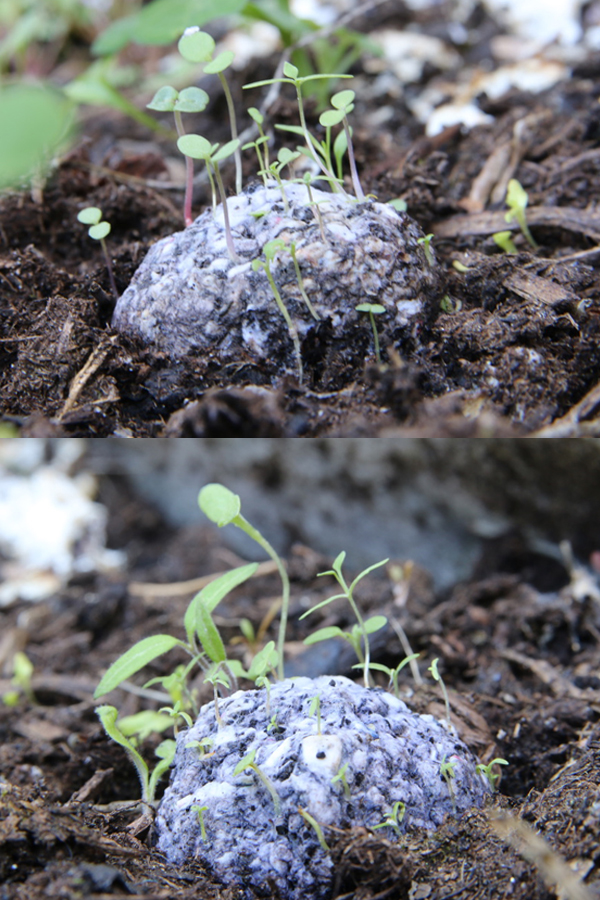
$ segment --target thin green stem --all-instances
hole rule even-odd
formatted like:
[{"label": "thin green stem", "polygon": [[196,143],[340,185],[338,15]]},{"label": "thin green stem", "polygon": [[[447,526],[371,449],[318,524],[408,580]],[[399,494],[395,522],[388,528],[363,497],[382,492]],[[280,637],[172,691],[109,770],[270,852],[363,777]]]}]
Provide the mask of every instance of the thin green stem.
[{"label": "thin green stem", "polygon": [[230,222],[225,191],[219,168],[218,163],[209,163],[207,160],[207,168],[213,165],[215,179],[216,179],[220,194],[222,203],[225,227],[226,241],[229,254],[233,262],[239,263],[240,259],[234,247],[231,231]]},{"label": "thin green stem", "polygon": [[[238,136],[235,108],[229,86],[223,72],[219,72],[218,75],[224,91],[229,115],[230,125],[232,140],[237,140]],[[242,190],[242,169],[241,152],[239,144],[234,153],[234,157],[236,170],[236,194],[240,194]]]},{"label": "thin green stem", "polygon": [[[184,207],[184,221],[187,228],[193,222],[192,211],[193,179],[194,174],[193,159],[187,155],[185,156],[186,166],[186,177]],[[180,110],[174,110],[175,123],[178,136],[182,136],[186,134],[183,124]]]}]

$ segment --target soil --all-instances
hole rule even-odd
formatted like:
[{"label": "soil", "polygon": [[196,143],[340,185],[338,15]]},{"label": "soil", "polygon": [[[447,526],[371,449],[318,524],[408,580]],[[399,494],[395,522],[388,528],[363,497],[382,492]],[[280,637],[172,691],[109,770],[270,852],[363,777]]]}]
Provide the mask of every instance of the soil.
[{"label": "soil", "polygon": [[[405,666],[399,677],[401,695],[411,708],[445,718],[443,697],[426,670],[436,656],[449,694],[452,719],[463,740],[486,763],[497,757],[507,760],[488,808],[474,809],[432,833],[413,829],[393,842],[363,828],[325,830],[335,865],[334,900],[514,898],[518,900],[548,900],[557,896],[587,900],[600,896],[600,626],[599,591],[593,566],[569,572],[557,562],[524,550],[524,543],[512,536],[494,541],[480,559],[472,579],[442,594],[434,592],[428,573],[405,561],[402,579],[396,565],[365,577],[355,595],[364,612],[386,615],[390,624],[373,638],[374,660],[394,667],[405,654],[398,638],[402,628],[413,651],[420,653],[421,685]],[[242,891],[218,884],[197,862],[173,867],[153,847],[152,811],[139,802],[139,782],[123,749],[106,737],[94,712],[93,692],[106,668],[135,641],[156,633],[183,634],[182,617],[202,578],[241,563],[210,525],[172,530],[118,478],[102,478],[100,499],[110,507],[109,544],[128,553],[128,567],[120,573],[79,575],[49,599],[35,604],[18,603],[0,613],[2,624],[0,696],[12,689],[9,666],[15,650],[24,650],[35,668],[29,697],[22,692],[17,706],[0,705],[0,899],[11,900],[82,897],[205,900],[242,900]],[[300,622],[300,614],[332,592],[317,574],[332,564],[311,548],[297,545],[286,560],[293,588],[286,650],[287,674],[340,674],[356,678],[353,654],[345,643],[304,647],[302,639],[322,624],[352,625],[345,605],[338,600]],[[279,596],[279,581],[270,562],[219,606],[216,618],[230,655],[248,661],[249,647],[240,639],[239,618],[248,618],[263,641],[275,636],[274,605]],[[164,705],[140,687],[150,678],[166,674],[185,659],[175,649],[133,678],[139,689],[115,691],[102,701],[115,703],[123,716]],[[150,761],[162,735],[150,734],[140,746],[143,756]],[[201,701],[209,702],[212,693],[197,679]]]},{"label": "soil", "polygon": [[[122,293],[152,243],[182,228],[181,192],[173,189],[166,163],[182,166],[172,141],[154,139],[140,126],[108,110],[87,111],[80,140],[34,193],[6,194],[0,201],[1,398],[4,421],[18,427],[24,436],[40,435],[152,437],[222,436],[277,437],[421,435],[430,436],[573,436],[597,434],[598,381],[600,374],[598,247],[600,222],[593,199],[599,197],[600,113],[597,102],[599,61],[589,53],[568,79],[537,95],[513,89],[498,100],[479,97],[480,108],[495,117],[493,123],[467,130],[455,125],[430,139],[397,94],[357,101],[354,119],[356,156],[364,189],[383,201],[402,196],[412,217],[430,234],[444,276],[437,315],[423,317],[416,332],[396,344],[379,321],[383,365],[376,365],[367,321],[364,340],[339,350],[327,329],[303,347],[305,383],[268,360],[224,365],[211,353],[174,362],[167,355],[115,332],[110,325],[115,302],[99,244],[91,241],[75,216],[84,205],[98,205],[113,228],[108,240],[118,290]],[[532,250],[515,223],[505,223],[503,198],[489,199],[493,187],[513,175],[529,194],[527,220],[539,246]],[[405,26],[408,20],[435,35],[444,16],[430,11],[385,13],[385,4],[365,25],[365,31],[382,24]],[[239,85],[272,75],[278,59],[256,62],[240,73],[233,92],[241,117],[245,99]],[[464,61],[485,57],[498,26],[479,9],[478,47],[463,47]],[[227,140],[222,101],[213,100],[202,120],[202,130],[216,140]],[[278,122],[296,122],[295,104],[282,93],[271,110]],[[491,234],[510,228],[518,251],[509,255],[497,248]],[[379,107],[393,109],[384,125],[360,127]],[[422,91],[439,72],[432,62],[411,92]],[[211,201],[200,183],[193,200],[196,215]],[[314,124],[318,110],[308,104],[307,116]],[[233,174],[225,168],[224,176],[230,189]],[[248,158],[246,180],[254,174]]]}]

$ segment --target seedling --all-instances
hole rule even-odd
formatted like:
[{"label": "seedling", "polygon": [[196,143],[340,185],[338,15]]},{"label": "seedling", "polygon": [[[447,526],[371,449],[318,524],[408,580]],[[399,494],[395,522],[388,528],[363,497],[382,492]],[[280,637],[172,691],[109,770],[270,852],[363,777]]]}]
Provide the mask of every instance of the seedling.
[{"label": "seedling", "polygon": [[334,784],[338,782],[341,782],[344,792],[345,797],[349,799],[351,795],[349,785],[346,778],[346,772],[348,767],[348,763],[346,761],[340,768],[335,776],[331,779],[331,783]]},{"label": "seedling", "polygon": [[505,215],[506,222],[509,223],[515,218],[523,234],[527,241],[534,250],[539,246],[534,239],[527,224],[525,211],[528,203],[528,195],[519,182],[515,179],[510,179],[508,183],[507,192],[505,202],[509,206],[509,210]]},{"label": "seedling", "polygon": [[368,313],[372,329],[374,341],[374,347],[376,359],[379,366],[381,365],[381,361],[379,339],[374,317],[385,312],[385,307],[380,304],[367,302],[359,304],[355,307],[356,311]]},{"label": "seedling", "polygon": [[448,696],[445,684],[438,670],[437,664],[440,658],[435,658],[432,662],[428,669],[435,681],[439,683],[441,688],[444,700],[446,713],[446,718],[449,730],[453,731],[450,715],[450,709]]},{"label": "seedling", "polygon": [[348,585],[342,573],[342,567],[347,553],[343,551],[336,557],[331,570],[318,574],[318,578],[331,574],[342,588],[342,592],[326,599],[317,604],[300,617],[301,619],[337,599],[344,598],[348,601],[357,620],[357,624],[350,633],[344,632],[336,626],[331,626],[318,630],[304,640],[304,644],[311,644],[334,637],[341,637],[349,641],[355,650],[363,668],[365,687],[369,687],[370,648],[368,636],[386,625],[387,619],[383,616],[376,616],[363,620],[353,595],[356,586],[368,573],[384,565],[388,562],[387,558],[365,569]]},{"label": "seedling", "polygon": [[34,669],[33,665],[25,653],[21,651],[17,651],[14,655],[12,663],[13,667],[13,674],[11,679],[11,683],[16,689],[5,692],[2,696],[2,700],[4,704],[11,707],[17,705],[22,695],[24,695],[30,703],[35,704],[36,700],[33,691],[31,682]]},{"label": "seedling", "polygon": [[225,228],[226,243],[229,255],[232,261],[238,263],[240,259],[234,247],[227,204],[227,199],[218,163],[235,153],[240,143],[237,138],[221,146],[217,144],[212,144],[204,137],[194,134],[187,134],[178,138],[177,145],[181,152],[188,157],[201,160],[205,163],[211,186],[213,198],[213,209],[216,204],[215,180],[217,185],[222,204]]},{"label": "seedling", "polygon": [[317,734],[321,736],[321,716],[320,699],[320,695],[318,694],[312,699],[309,711],[309,716],[316,715],[317,719]]},{"label": "seedling", "polygon": [[357,170],[351,137],[351,130],[346,116],[354,109],[354,102],[355,92],[351,90],[344,90],[333,95],[331,101],[333,108],[322,113],[319,119],[320,124],[327,128],[342,123],[345,136],[352,182],[355,195],[359,202],[366,199],[360,183]]},{"label": "seedling", "polygon": [[264,270],[276,302],[286,322],[293,343],[297,361],[298,374],[299,382],[302,383],[303,373],[300,345],[297,329],[287,309],[274,279],[270,266],[277,253],[286,248],[285,242],[280,239],[275,239],[266,243],[263,247],[263,253],[266,260],[257,259],[253,260],[252,265],[253,271]]},{"label": "seedling", "polygon": [[234,776],[240,774],[248,768],[252,769],[260,779],[271,795],[275,809],[276,816],[280,816],[281,812],[281,805],[279,797],[273,783],[263,771],[259,767],[255,762],[256,749],[254,748],[246,754],[236,766],[233,772]]},{"label": "seedling", "polygon": [[289,205],[283,182],[280,174],[283,168],[291,164],[301,154],[298,152],[294,152],[286,148],[281,148],[278,153],[278,158],[267,167],[260,169],[259,174],[265,179],[270,176],[277,182],[281,192],[285,213],[289,215]]},{"label": "seedling", "polygon": [[204,63],[204,74],[217,74],[221,83],[225,96],[228,109],[232,141],[237,143],[233,151],[236,170],[236,193],[239,194],[242,190],[242,170],[240,148],[238,137],[235,109],[230,89],[224,72],[232,63],[234,56],[233,51],[224,51],[214,58],[215,42],[211,35],[201,31],[196,25],[186,29],[178,44],[179,51],[186,60],[196,63]]},{"label": "seedling", "polygon": [[306,810],[298,806],[298,811],[309,825],[314,829],[321,847],[326,853],[329,853],[330,849],[324,838],[323,832],[321,827],[314,817]]},{"label": "seedling", "polygon": [[493,770],[494,765],[509,765],[508,761],[501,758],[494,758],[489,764],[485,765],[481,763],[476,766],[476,771],[480,774],[486,777],[492,791],[496,791],[496,782],[500,777],[500,773],[494,773]]},{"label": "seedling", "polygon": [[518,252],[510,231],[501,231],[492,234],[492,238],[498,247],[508,254],[513,254]]},{"label": "seedling", "polygon": [[417,243],[422,245],[429,266],[434,266],[435,261],[431,247],[431,241],[433,237],[433,233],[430,233],[421,238],[417,239]]},{"label": "seedling", "polygon": [[[263,171],[269,168],[269,157],[268,138],[263,129],[264,118],[258,109],[252,107],[246,110],[257,126],[259,134],[259,139],[253,144],[245,146],[255,146],[260,167]],[[266,176],[263,176],[263,180],[266,185]],[[264,145],[264,154],[261,150]]]},{"label": "seedling", "polygon": [[418,653],[414,653],[405,657],[396,668],[392,669],[382,664],[376,663],[371,663],[370,668],[376,670],[385,672],[389,678],[389,683],[393,688],[394,695],[399,698],[399,691],[398,678],[400,671],[414,660],[419,658],[420,654]]},{"label": "seedling", "polygon": [[399,838],[402,832],[401,831],[400,825],[405,815],[406,807],[405,803],[401,801],[396,801],[382,822],[372,827],[372,831],[386,827],[391,827],[396,833]]},{"label": "seedling", "polygon": [[278,675],[282,680],[284,676],[283,664],[285,635],[289,605],[290,588],[288,576],[283,562],[269,542],[264,538],[260,532],[249,523],[241,513],[241,502],[239,496],[222,485],[214,483],[205,486],[200,492],[198,500],[201,509],[209,519],[220,527],[231,523],[242,530],[264,550],[276,564],[282,583],[282,603],[277,650],[278,654]]},{"label": "seedling", "polygon": [[294,266],[299,289],[307,307],[312,316],[318,321],[321,318],[314,308],[306,292],[301,272],[296,254],[296,245],[293,241],[288,245],[288,249],[292,258]]},{"label": "seedling", "polygon": [[[203,90],[197,87],[188,87],[179,92],[172,87],[166,86],[158,90],[151,101],[147,104],[147,108],[159,111],[173,111],[177,133],[179,137],[185,135],[181,113],[202,112],[206,107],[209,100],[208,94]],[[186,227],[192,224],[193,220],[192,213],[193,180],[193,161],[190,156],[186,156],[186,182],[184,204],[184,219]]]},{"label": "seedling", "polygon": [[205,843],[207,840],[207,834],[204,819],[204,812],[208,810],[208,806],[200,806],[195,804],[191,806],[191,810],[197,813],[201,831],[201,838]]},{"label": "seedling", "polygon": [[185,748],[192,748],[197,751],[199,760],[203,760],[208,758],[214,754],[212,748],[214,744],[213,738],[209,737],[205,737],[200,740],[191,741],[185,744]]},{"label": "seedling", "polygon": [[168,769],[175,755],[176,744],[174,740],[164,740],[156,749],[156,754],[160,759],[151,774],[148,765],[134,745],[123,733],[117,725],[118,710],[114,707],[109,705],[102,705],[95,710],[108,736],[123,747],[136,768],[142,789],[142,800],[150,805],[154,803],[156,788],[161,777]]},{"label": "seedling", "polygon": [[86,207],[78,213],[77,219],[84,224],[89,225],[88,233],[91,238],[100,242],[107,267],[112,293],[117,300],[119,295],[115,280],[111,261],[106,244],[105,239],[111,230],[111,225],[106,221],[102,221],[102,211],[96,207]]},{"label": "seedling", "polygon": [[440,773],[446,782],[450,795],[453,813],[456,815],[456,802],[453,783],[452,780],[455,776],[454,767],[455,769],[456,762],[447,761],[445,754],[440,765]]}]

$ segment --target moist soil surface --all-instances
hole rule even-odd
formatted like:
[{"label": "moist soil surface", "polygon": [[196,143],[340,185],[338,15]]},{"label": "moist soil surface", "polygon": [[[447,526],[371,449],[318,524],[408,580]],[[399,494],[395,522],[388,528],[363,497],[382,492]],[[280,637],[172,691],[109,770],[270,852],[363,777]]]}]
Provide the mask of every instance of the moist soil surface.
[{"label": "moist soil surface", "polygon": [[[438,831],[411,830],[391,841],[363,828],[324,830],[334,863],[333,899],[424,898],[435,900],[511,897],[520,900],[599,897],[600,851],[600,628],[599,595],[593,567],[568,571],[560,563],[524,550],[524,542],[514,536],[489,543],[469,580],[442,594],[434,590],[428,573],[400,559],[364,578],[355,596],[365,614],[386,614],[389,625],[372,637],[373,660],[394,668],[405,655],[399,635],[419,654],[420,683],[406,666],[399,676],[400,695],[413,710],[445,717],[443,695],[426,670],[436,656],[449,696],[452,720],[467,745],[486,763],[500,756],[509,764],[497,769],[497,791],[486,808],[469,810],[459,821],[449,818]],[[106,737],[96,716],[93,692],[106,668],[136,641],[160,632],[183,637],[183,614],[203,578],[241,564],[213,527],[200,525],[173,531],[119,479],[104,478],[100,498],[110,509],[109,544],[127,551],[128,565],[120,574],[92,573],[72,579],[60,592],[36,604],[18,603],[2,612],[2,696],[12,689],[10,663],[16,650],[24,650],[34,667],[27,697],[22,690],[16,706],[0,705],[0,897],[4,900],[87,897],[204,900],[253,898],[253,892],[218,884],[196,861],[173,867],[154,848],[153,810],[139,803],[139,782],[124,750]],[[345,642],[304,646],[306,634],[323,624],[352,627],[347,607],[338,600],[300,621],[301,614],[335,590],[316,574],[329,568],[332,561],[299,544],[286,560],[291,581],[291,607],[286,649],[286,675],[336,674],[357,678],[354,655]],[[219,606],[215,614],[229,654],[249,664],[252,650],[240,637],[240,618],[251,620],[260,644],[276,636],[276,610],[281,587],[270,562]],[[186,658],[175,649],[132,678],[132,690],[117,689],[102,700],[117,705],[122,716],[167,705],[142,686],[150,679],[168,674]],[[149,762],[163,736],[152,733],[143,740],[140,751]],[[211,702],[212,690],[198,678],[193,681],[200,702]],[[261,897],[277,900],[277,892],[266,890]],[[377,681],[385,687],[386,675],[377,672]]]},{"label": "moist soil surface", "polygon": [[[499,99],[479,98],[479,107],[495,119],[470,131],[455,125],[429,139],[399,95],[358,98],[353,116],[356,156],[363,187],[384,202],[400,196],[425,233],[431,235],[443,277],[438,304],[400,342],[392,343],[382,316],[378,321],[383,365],[377,365],[368,318],[363,341],[340,345],[326,326],[303,347],[305,382],[268,360],[259,364],[240,355],[239,363],[223,365],[215,353],[193,354],[177,361],[110,328],[115,301],[99,244],[90,240],[75,216],[86,205],[98,205],[113,228],[107,240],[119,293],[124,290],[152,243],[182,228],[182,191],[174,190],[165,162],[182,165],[172,141],[156,140],[147,130],[114,112],[88,109],[78,142],[35,192],[5,195],[0,201],[1,398],[4,420],[19,427],[23,436],[41,435],[159,437],[213,436],[292,437],[371,435],[529,436],[574,436],[597,433],[595,388],[600,376],[600,287],[597,268],[600,221],[593,199],[599,197],[600,111],[597,100],[599,62],[589,55],[568,78],[539,94],[512,90]],[[503,185],[512,175],[528,193],[527,221],[538,247],[531,247],[515,222],[506,224]],[[234,93],[241,121],[248,119],[242,105],[261,102],[261,94],[247,100],[240,84],[272,75],[279,58],[252,64],[238,75]],[[202,131],[214,140],[227,141],[224,103],[216,98],[202,118]],[[283,90],[268,113],[278,122],[297,123],[296,106]],[[510,229],[518,252],[506,254],[494,242],[492,234]],[[360,127],[377,108],[389,105],[393,111],[379,127]],[[497,27],[484,21],[477,53],[483,58]],[[411,13],[425,31],[435,32],[439,13]],[[200,182],[193,197],[196,216],[211,200]],[[423,89],[438,71],[432,62],[413,91]],[[392,15],[369,24],[404,25],[405,20]],[[254,178],[251,159],[246,159],[245,183]],[[316,123],[318,111],[308,102],[308,121]],[[233,173],[225,166],[224,177],[231,190]]]}]

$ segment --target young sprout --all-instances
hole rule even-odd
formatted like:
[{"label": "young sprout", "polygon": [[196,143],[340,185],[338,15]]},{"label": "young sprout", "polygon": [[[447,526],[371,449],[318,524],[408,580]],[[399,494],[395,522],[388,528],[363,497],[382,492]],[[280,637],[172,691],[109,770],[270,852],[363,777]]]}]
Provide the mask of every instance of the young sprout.
[{"label": "young sprout", "polygon": [[[196,63],[205,63],[203,68],[205,74],[217,74],[221,83],[225,96],[228,109],[232,141],[237,141],[238,135],[235,108],[228,82],[224,74],[225,70],[231,65],[235,54],[231,51],[224,51],[213,58],[215,43],[211,35],[201,31],[196,25],[186,29],[178,44],[179,53],[187,60]],[[239,140],[233,151],[236,171],[236,194],[242,193],[242,170]]]},{"label": "young sprout", "polygon": [[345,797],[349,799],[351,795],[349,785],[346,778],[346,772],[348,767],[348,763],[346,761],[340,768],[335,776],[331,779],[331,783],[334,784],[338,782],[341,782],[344,792]]},{"label": "young sprout", "polygon": [[510,179],[508,183],[507,192],[505,202],[509,206],[509,210],[505,215],[506,222],[509,223],[515,218],[523,234],[530,245],[533,249],[537,249],[539,245],[537,244],[532,235],[527,224],[525,211],[528,203],[528,195],[519,182],[515,179]]},{"label": "young sprout", "polygon": [[300,345],[297,329],[287,309],[276,284],[270,267],[271,263],[278,252],[286,248],[285,242],[280,239],[275,239],[266,243],[263,247],[263,252],[266,260],[257,259],[253,260],[252,265],[253,271],[264,270],[276,302],[281,312],[288,327],[289,332],[294,345],[297,362],[299,383],[302,383],[303,373]]},{"label": "young sprout", "polygon": [[312,716],[316,714],[317,720],[317,734],[321,736],[321,716],[320,699],[320,695],[318,694],[312,699],[309,711],[309,716]]},{"label": "young sprout", "polygon": [[257,126],[259,134],[259,139],[256,144],[264,145],[264,158],[257,152],[261,169],[267,169],[269,166],[269,159],[268,138],[263,129],[264,118],[260,111],[254,107],[252,107],[246,110]]},{"label": "young sprout", "polygon": [[454,767],[455,769],[456,762],[446,761],[446,756],[445,754],[440,765],[440,773],[446,782],[450,795],[453,813],[456,814],[456,802],[454,788],[452,781],[455,777]]},{"label": "young sprout", "polygon": [[211,750],[214,744],[214,739],[210,737],[206,737],[199,740],[194,740],[185,744],[185,748],[192,748],[197,751],[199,760],[203,760],[213,755],[215,751]]},{"label": "young sprout", "polygon": [[84,224],[89,225],[88,233],[91,238],[100,242],[107,267],[112,293],[117,300],[119,295],[114,276],[111,260],[107,248],[105,240],[106,236],[111,232],[111,225],[106,221],[102,221],[102,211],[97,207],[86,207],[78,213],[77,219]]},{"label": "young sprout", "polygon": [[[195,87],[188,87],[179,92],[174,87],[166,86],[158,90],[146,107],[158,111],[173,111],[177,133],[179,137],[185,135],[181,113],[202,112],[206,107],[209,100],[208,94],[202,89]],[[193,177],[193,162],[191,157],[186,156],[186,180],[184,204],[184,219],[186,227],[193,223],[192,211]]]},{"label": "young sprout", "polygon": [[[332,569],[322,573],[318,573],[318,577],[333,575],[343,591],[317,604],[300,617],[301,620],[313,612],[337,599],[347,599],[357,620],[357,624],[350,633],[344,632],[336,626],[326,627],[315,632],[304,640],[304,644],[311,644],[334,637],[341,637],[349,641],[357,653],[364,672],[364,679],[365,687],[369,687],[370,648],[368,635],[382,628],[388,622],[385,616],[376,616],[363,620],[353,595],[356,586],[368,573],[388,563],[388,558],[365,569],[348,585],[342,573],[342,568],[346,555],[344,550],[336,558],[333,564]],[[361,642],[364,646],[364,655],[362,649]]]},{"label": "young sprout", "polygon": [[382,822],[372,827],[372,831],[386,827],[391,827],[396,833],[399,838],[401,835],[400,825],[404,817],[406,809],[405,803],[401,801],[396,801]]},{"label": "young sprout", "polygon": [[511,232],[507,230],[508,231],[502,231],[492,234],[492,238],[498,247],[508,254],[513,254],[518,252],[515,244],[512,238]]},{"label": "young sprout", "polygon": [[314,829],[321,847],[327,854],[330,849],[325,840],[321,826],[312,815],[302,808],[298,806],[298,811],[309,825]]},{"label": "young sprout", "polygon": [[274,784],[255,762],[256,748],[251,749],[236,766],[233,772],[234,776],[240,774],[248,768],[252,769],[258,776],[271,795],[275,809],[276,815],[280,817],[281,811],[281,803]]},{"label": "young sprout", "polygon": [[5,705],[13,707],[17,705],[21,696],[24,695],[30,703],[34,704],[37,702],[33,692],[31,681],[34,669],[33,665],[25,653],[21,651],[17,651],[14,655],[12,663],[13,669],[13,674],[11,680],[11,684],[17,689],[5,692],[2,696],[2,700]]},{"label": "young sprout", "polygon": [[280,189],[284,206],[285,213],[289,215],[289,205],[285,191],[284,185],[280,175],[281,170],[288,165],[300,155],[300,153],[291,151],[287,148],[281,148],[278,153],[278,159],[265,168],[261,169],[258,173],[266,180],[269,176],[275,179]]},{"label": "young sprout", "polygon": [[389,684],[393,687],[394,695],[399,698],[399,691],[398,678],[400,671],[414,660],[419,658],[420,654],[418,653],[412,653],[404,658],[399,664],[398,666],[392,669],[382,664],[376,663],[371,663],[371,669],[382,671],[388,675],[389,679]]},{"label": "young sprout", "polygon": [[321,318],[314,308],[305,290],[304,283],[299,265],[296,254],[296,247],[295,242],[291,241],[288,247],[294,266],[299,289],[306,305],[313,317],[318,321]]},{"label": "young sprout", "polygon": [[496,791],[496,782],[500,777],[500,773],[494,773],[493,770],[494,765],[508,765],[509,763],[505,759],[499,758],[494,758],[489,764],[485,765],[481,763],[476,766],[476,771],[487,779],[492,791]]},{"label": "young sprout", "polygon": [[381,365],[381,361],[379,339],[374,317],[385,312],[385,307],[380,304],[367,302],[359,304],[355,307],[356,311],[368,313],[372,329],[374,340],[374,347],[376,359],[379,366]]},{"label": "young sprout", "polygon": [[208,810],[208,805],[200,806],[196,804],[191,806],[191,810],[197,813],[199,821],[201,832],[201,838],[205,843],[207,840],[207,836],[204,819],[204,812]]},{"label": "young sprout", "polygon": [[223,211],[227,249],[232,262],[240,262],[240,259],[234,247],[227,204],[227,199],[219,168],[219,162],[231,155],[239,146],[239,139],[232,140],[219,148],[219,144],[212,144],[202,136],[194,134],[188,134],[180,137],[177,142],[177,146],[184,155],[204,161],[209,177],[213,194],[213,208],[215,205],[216,197],[213,179],[213,174],[218,187]]},{"label": "young sprout", "polygon": [[430,233],[421,238],[417,239],[417,243],[422,245],[425,253],[426,259],[429,265],[429,266],[433,266],[435,261],[431,248],[431,241],[433,237],[433,233]]},{"label": "young sprout", "polygon": [[351,90],[344,90],[333,95],[331,101],[333,108],[322,113],[319,119],[320,124],[327,128],[342,123],[346,139],[346,145],[353,187],[356,198],[360,202],[366,199],[360,183],[356,166],[351,136],[351,130],[346,116],[354,109],[355,92]]},{"label": "young sprout", "polygon": [[432,662],[428,669],[435,681],[439,683],[441,688],[444,699],[448,727],[452,732],[453,728],[450,716],[450,708],[447,690],[444,682],[438,670],[437,664],[440,658],[435,658]]}]

